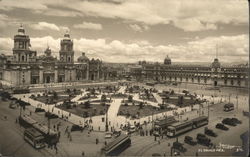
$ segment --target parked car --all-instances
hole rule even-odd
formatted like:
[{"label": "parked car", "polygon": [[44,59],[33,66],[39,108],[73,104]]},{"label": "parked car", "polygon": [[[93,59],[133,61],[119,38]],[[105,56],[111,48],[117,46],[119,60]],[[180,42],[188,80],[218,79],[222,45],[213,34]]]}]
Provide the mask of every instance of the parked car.
[{"label": "parked car", "polygon": [[204,133],[209,136],[215,137],[219,136],[211,129],[208,129],[206,126],[205,129]]},{"label": "parked car", "polygon": [[186,152],[187,150],[188,149],[184,148],[182,143],[176,141],[176,142],[173,143],[173,147],[175,150],[179,150],[181,152]]},{"label": "parked car", "polygon": [[136,131],[136,129],[134,125],[131,125],[129,128],[129,133],[132,133]]},{"label": "parked car", "polygon": [[196,140],[195,142],[193,138],[189,136],[185,136],[184,141],[186,143],[192,145],[196,145],[197,144]]},{"label": "parked car", "polygon": [[76,124],[72,125],[71,130],[72,131],[81,131],[85,128],[81,127],[83,126],[75,125]]},{"label": "parked car", "polygon": [[237,126],[237,124],[230,118],[226,118],[222,120],[222,123],[228,125],[233,126]]},{"label": "parked car", "polygon": [[152,155],[153,157],[156,156],[161,156],[161,154],[157,153],[153,153]]},{"label": "parked car", "polygon": [[112,132],[106,132],[105,134],[105,138],[108,139],[108,138],[112,138]]},{"label": "parked car", "polygon": [[215,127],[218,129],[225,130],[229,130],[229,128],[225,126],[225,125],[221,123],[217,123]]},{"label": "parked car", "polygon": [[239,119],[235,118],[231,118],[232,121],[237,124],[242,124],[242,123]]},{"label": "parked car", "polygon": [[48,112],[46,112],[45,115],[45,117],[49,117],[51,119],[59,118],[58,115],[56,115],[52,113]]},{"label": "parked car", "polygon": [[18,106],[17,105],[13,103],[10,103],[9,106],[9,108],[14,109]]},{"label": "parked car", "polygon": [[41,108],[37,108],[36,107],[35,112],[45,112],[45,110]]},{"label": "parked car", "polygon": [[211,142],[210,138],[206,137],[206,135],[199,133],[198,132],[196,139],[197,139],[197,143],[207,146],[212,146],[213,144]]}]

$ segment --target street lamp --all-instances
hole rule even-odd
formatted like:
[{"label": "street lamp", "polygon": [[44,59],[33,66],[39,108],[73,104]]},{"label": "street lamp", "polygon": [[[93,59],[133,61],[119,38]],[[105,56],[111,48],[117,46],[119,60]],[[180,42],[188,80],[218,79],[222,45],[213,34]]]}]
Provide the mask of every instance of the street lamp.
[{"label": "street lamp", "polygon": [[106,108],[106,119],[105,130],[106,132],[109,131],[108,124],[108,112],[107,105],[104,101]]}]

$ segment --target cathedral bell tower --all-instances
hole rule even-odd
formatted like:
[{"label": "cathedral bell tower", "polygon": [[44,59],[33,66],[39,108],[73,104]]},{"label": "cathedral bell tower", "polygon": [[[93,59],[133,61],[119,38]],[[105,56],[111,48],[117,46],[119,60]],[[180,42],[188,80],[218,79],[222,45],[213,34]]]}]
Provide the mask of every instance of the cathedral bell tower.
[{"label": "cathedral bell tower", "polygon": [[35,51],[31,51],[30,48],[31,47],[30,40],[29,36],[25,34],[25,30],[21,24],[19,28],[18,29],[18,35],[17,33],[14,37],[14,46],[13,51],[14,61],[17,62],[29,62],[31,58],[35,57],[36,56],[36,52]]},{"label": "cathedral bell tower", "polygon": [[59,53],[61,63],[62,62],[73,63],[74,61],[74,57],[73,44],[73,40],[70,39],[70,35],[68,31],[67,31],[64,36],[65,37],[61,40],[60,47],[61,45]]}]

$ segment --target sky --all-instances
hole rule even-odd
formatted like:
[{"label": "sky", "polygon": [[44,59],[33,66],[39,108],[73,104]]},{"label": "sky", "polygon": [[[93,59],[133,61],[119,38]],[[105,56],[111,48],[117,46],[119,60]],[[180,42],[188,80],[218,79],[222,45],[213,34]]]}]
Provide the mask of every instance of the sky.
[{"label": "sky", "polygon": [[162,62],[167,55],[172,59],[172,62],[212,62],[216,55],[217,50],[219,60],[223,62],[239,62],[244,63],[248,62],[249,57],[249,41],[248,4],[247,0],[31,0],[0,0],[0,53],[8,55],[12,55],[13,39],[21,23],[25,29],[26,34],[30,36],[32,49],[37,51],[39,56],[43,54],[48,44],[52,51],[52,55],[59,57],[60,41],[67,30],[68,30],[74,43],[75,61],[84,51],[89,58],[98,58],[105,62],[126,63],[132,63],[140,60],[144,60],[152,62]]}]

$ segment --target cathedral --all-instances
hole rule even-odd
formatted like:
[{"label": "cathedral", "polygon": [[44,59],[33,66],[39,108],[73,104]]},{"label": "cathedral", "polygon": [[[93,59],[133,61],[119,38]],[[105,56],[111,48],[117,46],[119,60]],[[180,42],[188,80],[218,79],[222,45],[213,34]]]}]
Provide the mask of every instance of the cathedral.
[{"label": "cathedral", "polygon": [[104,68],[101,60],[97,59],[89,59],[84,53],[78,58],[76,62],[74,60],[74,56],[73,41],[70,37],[70,33],[66,32],[60,43],[59,59],[52,56],[51,48],[47,47],[43,55],[39,56],[38,57],[37,52],[31,49],[30,39],[28,35],[26,35],[25,30],[22,25],[18,29],[18,34],[14,35],[14,40],[13,55],[11,56],[0,55],[0,80],[6,81],[15,86],[22,85],[53,83],[81,81],[96,80],[104,80],[111,79],[108,77],[115,76],[110,73],[105,66]]}]

